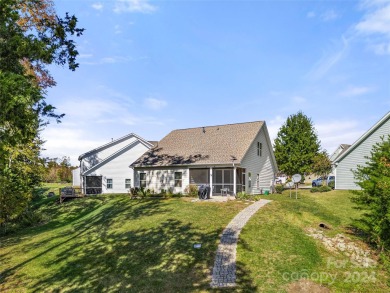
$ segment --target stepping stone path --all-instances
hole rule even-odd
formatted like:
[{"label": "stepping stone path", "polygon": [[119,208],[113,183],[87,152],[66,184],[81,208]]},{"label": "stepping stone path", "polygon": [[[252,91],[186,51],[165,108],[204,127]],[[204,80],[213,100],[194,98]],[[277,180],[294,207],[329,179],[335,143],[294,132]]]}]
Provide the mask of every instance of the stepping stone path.
[{"label": "stepping stone path", "polygon": [[211,287],[215,288],[232,287],[236,286],[236,250],[238,238],[241,231],[247,222],[261,207],[270,202],[270,200],[261,199],[261,200],[254,203],[246,208],[236,215],[223,231],[218,248],[213,269]]}]

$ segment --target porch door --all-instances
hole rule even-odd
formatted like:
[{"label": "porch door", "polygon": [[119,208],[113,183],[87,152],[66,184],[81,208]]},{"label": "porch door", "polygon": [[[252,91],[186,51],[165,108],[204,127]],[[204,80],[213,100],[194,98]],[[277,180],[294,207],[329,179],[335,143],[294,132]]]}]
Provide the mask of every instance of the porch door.
[{"label": "porch door", "polygon": [[102,192],[102,176],[86,176],[85,179],[86,194],[101,194]]},{"label": "porch door", "polygon": [[228,193],[232,194],[233,192],[233,185],[234,187],[233,180],[233,169],[214,169],[213,172],[213,188],[215,193],[221,193],[221,189],[226,188],[230,189]]}]

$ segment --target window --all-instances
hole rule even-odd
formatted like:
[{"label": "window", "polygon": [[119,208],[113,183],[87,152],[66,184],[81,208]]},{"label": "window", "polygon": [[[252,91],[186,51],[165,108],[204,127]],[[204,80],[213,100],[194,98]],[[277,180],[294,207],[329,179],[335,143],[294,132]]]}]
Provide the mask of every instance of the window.
[{"label": "window", "polygon": [[251,172],[249,172],[248,175],[248,187],[251,188]]},{"label": "window", "polygon": [[140,187],[142,188],[146,188],[146,173],[140,173]]},{"label": "window", "polygon": [[175,179],[174,186],[177,187],[182,187],[182,172],[175,172],[174,175],[174,181]]},{"label": "window", "polygon": [[113,179],[107,179],[107,189],[112,189],[113,187]]},{"label": "window", "polygon": [[131,179],[125,179],[125,189],[130,189],[131,187]]},{"label": "window", "polygon": [[258,189],[260,186],[260,174],[257,174],[256,177],[256,185]]},{"label": "window", "polygon": [[262,156],[262,143],[258,142],[257,143],[257,154],[258,156]]}]

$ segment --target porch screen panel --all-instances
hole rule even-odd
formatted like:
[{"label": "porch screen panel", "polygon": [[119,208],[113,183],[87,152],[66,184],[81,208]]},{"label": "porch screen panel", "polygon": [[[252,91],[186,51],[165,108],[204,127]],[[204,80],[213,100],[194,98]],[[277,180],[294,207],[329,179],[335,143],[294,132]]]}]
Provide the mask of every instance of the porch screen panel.
[{"label": "porch screen panel", "polygon": [[213,171],[213,192],[220,193],[221,193],[221,189],[223,188],[223,170],[220,170],[216,169],[214,170]]},{"label": "porch screen panel", "polygon": [[86,187],[86,194],[101,194],[102,192],[102,176],[86,176],[86,183],[85,181]]},{"label": "porch screen panel", "polygon": [[202,185],[203,184],[209,184],[209,169],[190,169],[189,174],[190,172],[190,184]]},{"label": "porch screen panel", "polygon": [[232,192],[234,188],[232,187],[234,186],[233,181],[233,169],[226,169],[228,170],[223,170],[223,188],[228,188],[229,191]]}]

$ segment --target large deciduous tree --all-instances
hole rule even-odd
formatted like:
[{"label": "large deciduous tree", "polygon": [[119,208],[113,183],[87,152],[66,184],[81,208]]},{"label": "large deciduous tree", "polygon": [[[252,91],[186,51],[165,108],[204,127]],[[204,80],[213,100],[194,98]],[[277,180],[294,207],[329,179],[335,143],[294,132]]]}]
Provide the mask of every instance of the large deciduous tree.
[{"label": "large deciduous tree", "polygon": [[48,118],[53,118],[59,121],[63,115],[56,114],[52,105],[47,104],[45,100],[46,88],[56,84],[50,75],[47,66],[51,64],[68,65],[70,70],[74,70],[79,66],[76,62],[77,51],[72,36],[80,36],[84,30],[77,28],[77,17],[66,14],[64,18],[60,18],[55,12],[52,0],[0,0],[0,131],[0,225],[4,225],[8,221],[19,214],[27,205],[33,189],[40,182],[43,172],[43,163],[39,156],[42,142],[39,138],[39,130],[48,123]]},{"label": "large deciduous tree", "polygon": [[356,223],[359,228],[367,233],[369,240],[377,245],[380,250],[390,249],[390,134],[386,139],[382,137],[382,142],[373,146],[370,157],[366,157],[368,161],[365,166],[359,166],[354,173],[357,183],[362,189],[354,192],[356,196],[352,199],[363,212],[362,217]]},{"label": "large deciduous tree", "polygon": [[[317,175],[322,176],[323,178],[327,176],[332,170],[332,164],[325,150],[314,157],[313,161],[312,172]],[[326,186],[327,181],[328,180],[323,180],[322,184]]]},{"label": "large deciduous tree", "polygon": [[290,115],[278,131],[277,137],[274,142],[274,151],[279,170],[290,176],[296,173],[302,174],[311,172],[314,159],[318,154],[320,149],[320,143],[319,141],[311,119],[309,118],[300,111],[296,114]]}]

